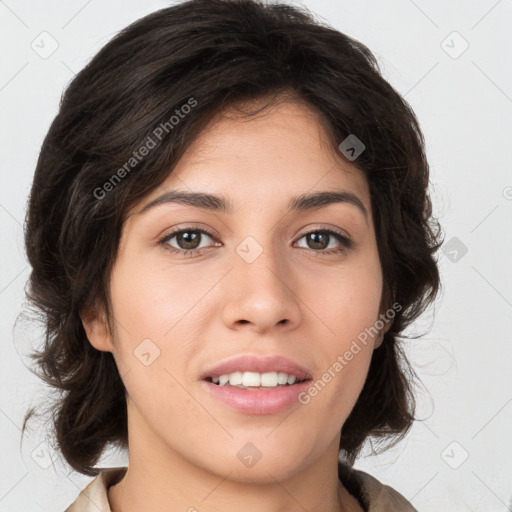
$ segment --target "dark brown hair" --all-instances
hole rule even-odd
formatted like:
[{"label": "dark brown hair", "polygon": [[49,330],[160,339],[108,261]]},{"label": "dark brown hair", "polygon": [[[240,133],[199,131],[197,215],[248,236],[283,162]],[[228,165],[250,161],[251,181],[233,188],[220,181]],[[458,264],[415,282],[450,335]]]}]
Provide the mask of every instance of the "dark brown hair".
[{"label": "dark brown hair", "polygon": [[[317,111],[335,148],[353,133],[366,147],[353,163],[365,173],[370,187],[373,217],[384,281],[381,311],[397,302],[401,307],[381,346],[375,350],[364,388],[342,430],[340,445],[352,463],[368,436],[392,440],[402,437],[414,421],[413,374],[397,343],[400,334],[434,300],[440,285],[437,264],[433,256],[441,244],[438,223],[433,219],[428,191],[429,173],[421,131],[411,108],[381,75],[373,54],[362,44],[320,22],[305,9],[283,4],[267,4],[254,0],[192,0],[155,12],[135,22],[112,39],[68,85],[41,149],[30,194],[25,229],[26,250],[32,269],[26,296],[44,318],[45,336],[43,349],[32,356],[43,373],[39,376],[61,394],[52,411],[56,445],[72,468],[86,475],[97,475],[96,463],[108,444],[127,448],[127,419],[125,389],[111,353],[94,349],[87,339],[79,313],[89,308],[102,308],[110,321],[108,281],[116,256],[125,213],[165,180],[189,145],[215,115],[236,104],[253,99],[275,99],[289,93]],[[159,146],[135,162],[134,153],[150,138]],[[165,135],[156,142],[155,129],[166,127]],[[34,408],[26,415],[23,430]]]}]

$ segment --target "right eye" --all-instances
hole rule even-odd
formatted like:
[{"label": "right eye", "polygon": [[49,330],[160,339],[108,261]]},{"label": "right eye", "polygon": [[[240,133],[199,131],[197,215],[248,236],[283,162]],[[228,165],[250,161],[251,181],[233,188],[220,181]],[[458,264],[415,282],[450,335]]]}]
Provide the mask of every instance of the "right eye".
[{"label": "right eye", "polygon": [[[194,227],[190,227],[188,228],[181,228],[165,235],[165,236],[158,241],[158,244],[164,247],[164,248],[172,253],[186,255],[192,255],[202,251],[206,247],[199,247],[201,239],[205,235],[214,240],[214,235],[205,229]],[[178,247],[175,247],[169,243],[175,238]]]}]

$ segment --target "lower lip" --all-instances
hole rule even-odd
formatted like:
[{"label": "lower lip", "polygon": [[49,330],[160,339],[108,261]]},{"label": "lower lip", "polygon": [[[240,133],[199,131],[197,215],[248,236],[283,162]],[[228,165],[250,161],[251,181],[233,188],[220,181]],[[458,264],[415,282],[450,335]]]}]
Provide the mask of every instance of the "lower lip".
[{"label": "lower lip", "polygon": [[278,413],[290,407],[295,403],[299,403],[298,397],[300,393],[305,392],[311,383],[307,380],[297,384],[269,389],[257,390],[246,390],[239,388],[227,386],[222,386],[206,381],[202,381],[207,391],[224,403],[241,412],[247,414],[266,415]]}]

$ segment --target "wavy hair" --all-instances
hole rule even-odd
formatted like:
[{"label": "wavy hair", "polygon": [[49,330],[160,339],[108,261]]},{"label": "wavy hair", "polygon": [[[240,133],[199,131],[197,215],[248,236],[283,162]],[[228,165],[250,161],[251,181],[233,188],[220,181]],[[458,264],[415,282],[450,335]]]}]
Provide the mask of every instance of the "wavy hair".
[{"label": "wavy hair", "polygon": [[[258,0],[191,0],[146,15],[121,31],[75,76],[63,94],[58,111],[43,142],[36,167],[25,220],[26,253],[32,268],[26,292],[30,303],[43,318],[45,335],[42,349],[32,354],[42,379],[61,394],[53,405],[52,431],[58,448],[73,469],[90,477],[99,474],[94,467],[108,444],[127,448],[127,418],[125,388],[111,353],[94,349],[87,339],[79,313],[89,308],[102,308],[111,321],[108,282],[118,248],[124,218],[129,209],[164,181],[192,141],[217,114],[234,105],[267,98],[267,106],[288,94],[316,110],[334,148],[352,133],[367,146],[353,164],[364,172],[369,184],[376,236],[383,275],[382,311],[395,302],[401,305],[380,347],[374,351],[365,385],[341,432],[340,447],[353,463],[368,436],[386,441],[401,438],[414,422],[413,373],[399,345],[400,334],[433,302],[441,284],[434,254],[440,246],[438,222],[434,219],[428,191],[429,173],[421,130],[411,107],[382,76],[375,58],[366,46],[314,18],[305,8],[283,4],[268,4]],[[156,130],[192,98],[198,103],[159,142],[157,147],[123,174],[120,170]],[[121,173],[123,177],[105,194],[97,192]],[[32,407],[25,416],[23,431],[34,411]]]}]

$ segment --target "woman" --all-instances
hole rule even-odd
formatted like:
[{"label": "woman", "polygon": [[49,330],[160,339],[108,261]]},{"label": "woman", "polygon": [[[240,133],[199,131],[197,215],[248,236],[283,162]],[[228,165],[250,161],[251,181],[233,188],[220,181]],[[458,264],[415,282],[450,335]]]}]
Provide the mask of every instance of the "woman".
[{"label": "woman", "polygon": [[[66,510],[71,511],[267,510],[382,511],[416,510],[400,493],[351,466],[369,437],[398,441],[415,420],[410,378],[398,344],[398,336],[434,300],[440,283],[434,254],[441,244],[428,197],[428,170],[420,128],[410,107],[382,77],[368,48],[289,5],[266,5],[253,0],[192,0],[154,13],[129,26],[107,44],[70,84],[40,152],[27,212],[26,249],[32,268],[28,297],[46,316],[46,346],[37,358],[44,380],[64,393],[56,407],[54,430],[59,449],[73,470],[96,477]],[[128,448],[129,467],[94,468],[107,445]]]}]

